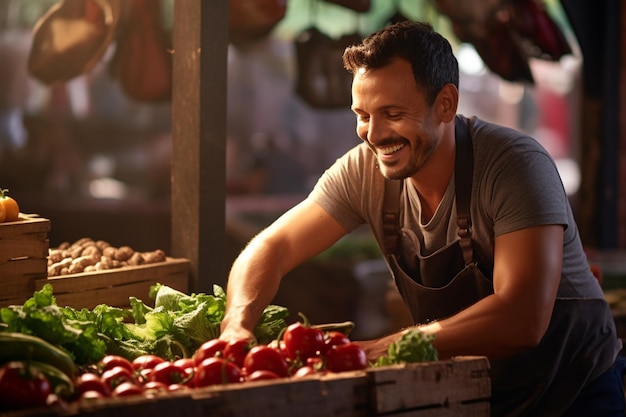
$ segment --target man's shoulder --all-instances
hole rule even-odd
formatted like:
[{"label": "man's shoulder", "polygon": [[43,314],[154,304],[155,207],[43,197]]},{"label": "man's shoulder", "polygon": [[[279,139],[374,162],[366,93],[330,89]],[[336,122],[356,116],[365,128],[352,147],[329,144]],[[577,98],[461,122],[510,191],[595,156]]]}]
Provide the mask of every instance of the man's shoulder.
[{"label": "man's shoulder", "polygon": [[472,139],[475,152],[483,158],[489,159],[493,158],[498,159],[508,156],[513,158],[521,153],[531,152],[548,153],[538,140],[521,130],[480,119],[477,115],[472,117],[466,118]]}]

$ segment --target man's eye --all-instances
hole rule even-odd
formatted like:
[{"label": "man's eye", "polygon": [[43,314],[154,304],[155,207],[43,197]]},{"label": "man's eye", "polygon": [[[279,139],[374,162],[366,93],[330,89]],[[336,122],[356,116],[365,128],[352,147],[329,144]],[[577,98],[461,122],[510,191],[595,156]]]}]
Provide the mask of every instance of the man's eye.
[{"label": "man's eye", "polygon": [[402,117],[401,113],[388,113],[388,118],[394,120],[400,119]]},{"label": "man's eye", "polygon": [[363,115],[356,115],[358,121],[361,122],[365,122],[369,121],[369,116]]}]

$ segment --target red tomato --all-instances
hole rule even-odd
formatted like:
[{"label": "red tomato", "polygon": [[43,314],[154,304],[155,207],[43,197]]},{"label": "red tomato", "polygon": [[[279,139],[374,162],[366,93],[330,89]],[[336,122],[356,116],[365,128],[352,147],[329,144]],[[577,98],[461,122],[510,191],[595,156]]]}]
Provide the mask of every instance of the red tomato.
[{"label": "red tomato", "polygon": [[193,386],[194,382],[194,379],[196,368],[195,360],[192,358],[182,358],[175,361],[174,362],[175,365],[178,366],[184,370],[186,374],[186,380],[185,385],[189,386]]},{"label": "red tomato", "polygon": [[350,339],[343,333],[339,331],[330,331],[325,333],[324,342],[325,346],[325,350],[326,350],[335,346],[350,343]]},{"label": "red tomato", "polygon": [[78,398],[81,403],[86,403],[94,399],[106,398],[109,396],[106,396],[100,392],[98,391],[93,390],[89,390],[80,394]]},{"label": "red tomato", "polygon": [[161,382],[155,381],[149,381],[142,385],[142,387],[144,394],[154,393],[167,392],[169,391],[169,386]]},{"label": "red tomato", "polygon": [[102,372],[113,368],[119,366],[127,369],[132,373],[134,372],[134,368],[132,363],[127,359],[121,356],[115,355],[106,355],[100,362],[100,368]]},{"label": "red tomato", "polygon": [[109,388],[102,380],[99,375],[94,373],[88,372],[80,375],[77,379],[75,386],[75,390],[78,396],[81,396],[85,393],[89,391],[96,391],[100,393],[104,396],[109,396],[111,392]]},{"label": "red tomato", "polygon": [[143,368],[145,369],[141,369],[135,373],[136,380],[141,383],[145,383],[149,381],[150,381],[150,376],[153,370],[153,368]]},{"label": "red tomato", "polygon": [[314,328],[300,322],[296,322],[288,326],[282,336],[285,346],[285,348],[291,359],[299,359],[303,361],[310,357],[316,356],[318,352],[323,351],[324,347],[324,333],[321,329]]},{"label": "red tomato", "polygon": [[193,358],[182,358],[174,361],[174,364],[186,370],[195,368],[195,359]]},{"label": "red tomato", "polygon": [[246,356],[250,350],[252,346],[250,341],[245,339],[235,340],[228,342],[224,348],[223,353],[223,358],[234,362],[239,368],[243,367],[243,363]]},{"label": "red tomato", "polygon": [[299,378],[304,377],[309,375],[313,375],[318,373],[314,367],[309,365],[305,365],[297,369],[293,375],[294,378]]},{"label": "red tomato", "polygon": [[275,339],[270,342],[267,346],[268,346],[280,352],[287,361],[288,363],[292,362],[292,358],[290,356],[285,347],[285,344],[283,340],[277,340]]},{"label": "red tomato", "polygon": [[247,381],[252,381],[267,380],[280,378],[277,374],[271,371],[267,370],[257,370],[246,376],[245,379]]},{"label": "red tomato", "polygon": [[312,357],[307,359],[305,365],[305,366],[309,366],[313,368],[315,370],[322,370],[325,366],[325,362],[324,358],[320,356],[315,356],[317,357]]},{"label": "red tomato", "polygon": [[144,393],[142,387],[132,382],[124,382],[117,386],[116,386],[113,392],[113,396],[123,397],[127,396],[131,396],[140,395]]},{"label": "red tomato", "polygon": [[166,385],[168,385],[186,382],[189,378],[188,374],[183,368],[176,365],[172,362],[168,361],[164,361],[164,362],[157,364],[152,370],[149,376],[150,380],[160,382]]},{"label": "red tomato", "polygon": [[153,369],[156,365],[165,361],[165,359],[155,355],[147,354],[139,356],[132,361],[132,366],[135,371],[139,371],[143,369]]},{"label": "red tomato", "polygon": [[266,370],[274,372],[280,377],[287,377],[289,374],[288,364],[286,360],[280,352],[266,345],[259,345],[252,348],[245,357],[243,366],[247,374],[251,374],[258,370]]},{"label": "red tomato", "polygon": [[200,387],[212,385],[217,385],[240,382],[242,377],[241,369],[233,362],[217,357],[204,359],[197,367],[194,382],[196,387]]},{"label": "red tomato", "polygon": [[228,342],[216,338],[205,342],[197,349],[193,356],[196,365],[200,364],[203,360],[223,353],[224,349]]},{"label": "red tomato", "polygon": [[119,385],[126,382],[135,383],[135,378],[133,373],[126,368],[122,366],[116,366],[103,372],[101,376],[101,380],[109,387],[109,389],[113,390]]},{"label": "red tomato", "polygon": [[195,388],[195,381],[194,383],[193,381],[188,384],[173,384],[168,386],[168,391],[176,391],[187,390],[191,388],[193,385]]},{"label": "red tomato", "polygon": [[337,345],[330,349],[326,353],[326,369],[332,372],[340,372],[365,369],[368,365],[366,354],[364,350],[360,346],[355,343],[347,343],[349,344]]},{"label": "red tomato", "polygon": [[30,367],[24,363],[15,361],[6,364],[0,368],[0,408],[4,410],[18,409],[36,406],[45,406],[49,395],[51,392],[51,387],[50,383],[45,375],[34,368]]}]

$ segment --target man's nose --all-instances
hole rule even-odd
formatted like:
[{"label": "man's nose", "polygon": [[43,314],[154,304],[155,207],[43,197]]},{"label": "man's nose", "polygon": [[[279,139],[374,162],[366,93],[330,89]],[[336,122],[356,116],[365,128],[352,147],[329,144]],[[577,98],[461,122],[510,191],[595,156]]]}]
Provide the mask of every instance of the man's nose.
[{"label": "man's nose", "polygon": [[374,144],[378,142],[385,137],[386,131],[385,133],[386,128],[383,122],[379,119],[371,118],[367,126],[366,137],[368,142]]}]

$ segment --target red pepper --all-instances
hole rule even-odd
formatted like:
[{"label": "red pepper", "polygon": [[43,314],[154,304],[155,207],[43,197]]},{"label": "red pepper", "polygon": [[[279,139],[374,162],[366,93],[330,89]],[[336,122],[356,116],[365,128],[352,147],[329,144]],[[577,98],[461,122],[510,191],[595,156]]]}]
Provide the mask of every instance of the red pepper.
[{"label": "red pepper", "polygon": [[13,410],[46,405],[48,397],[51,393],[51,386],[49,381],[43,373],[35,368],[30,366],[26,362],[14,361],[3,365],[0,369],[0,410]]}]

